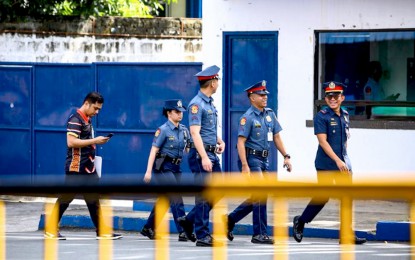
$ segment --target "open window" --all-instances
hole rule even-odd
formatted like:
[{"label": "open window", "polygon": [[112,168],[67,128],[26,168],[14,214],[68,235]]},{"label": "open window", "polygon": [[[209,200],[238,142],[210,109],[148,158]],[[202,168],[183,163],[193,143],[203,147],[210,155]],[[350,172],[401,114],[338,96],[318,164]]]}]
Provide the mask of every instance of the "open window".
[{"label": "open window", "polygon": [[[341,82],[348,86],[344,94],[346,98],[342,105],[349,111],[351,120],[358,120],[363,122],[353,124],[367,128],[378,128],[373,126],[382,121],[380,128],[385,128],[384,121],[401,121],[398,128],[402,128],[402,121],[415,121],[415,29],[411,30],[369,31],[315,31],[316,40],[314,108],[316,113],[325,103],[321,84],[328,81],[336,81]],[[367,124],[363,121],[378,121],[374,123]]]}]

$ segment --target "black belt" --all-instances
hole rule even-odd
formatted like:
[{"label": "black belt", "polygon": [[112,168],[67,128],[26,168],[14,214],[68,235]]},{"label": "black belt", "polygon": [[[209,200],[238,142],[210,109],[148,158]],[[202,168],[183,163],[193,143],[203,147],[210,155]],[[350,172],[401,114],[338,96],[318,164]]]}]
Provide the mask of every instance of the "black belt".
[{"label": "black belt", "polygon": [[250,154],[263,157],[265,158],[268,157],[269,151],[270,150],[257,150],[249,148],[246,148],[247,154]]},{"label": "black belt", "polygon": [[158,158],[163,157],[166,159],[163,161],[167,162],[171,162],[171,163],[176,165],[180,165],[180,164],[182,160],[182,158],[181,157],[175,158],[171,157],[166,154],[160,154],[162,155],[158,156]]},{"label": "black belt", "polygon": [[[216,145],[204,145],[204,149],[208,152],[215,152],[217,148]],[[195,143],[190,143],[190,148],[196,148],[194,144]]]}]

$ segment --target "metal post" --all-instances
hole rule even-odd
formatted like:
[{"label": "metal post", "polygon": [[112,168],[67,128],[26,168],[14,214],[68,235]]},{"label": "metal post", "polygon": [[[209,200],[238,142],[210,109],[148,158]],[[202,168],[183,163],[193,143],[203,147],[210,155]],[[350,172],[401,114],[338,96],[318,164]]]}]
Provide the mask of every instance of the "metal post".
[{"label": "metal post", "polygon": [[[101,233],[96,235],[113,235],[113,217],[112,208],[109,200],[102,199],[100,201],[99,218],[99,233]],[[113,243],[112,239],[101,239],[99,242],[99,260],[111,260],[113,255]]]},{"label": "metal post", "polygon": [[6,258],[5,235],[5,231],[6,217],[5,206],[3,201],[0,201],[0,260],[5,260]]},{"label": "metal post", "polygon": [[288,259],[288,230],[286,225],[288,217],[288,208],[286,200],[282,198],[278,197],[274,199],[273,212],[274,220],[273,218],[274,224],[274,237],[275,241],[274,250],[274,260],[284,260]]},{"label": "metal post", "polygon": [[[214,246],[212,254],[213,254],[212,259],[227,259],[227,250],[226,235],[225,230],[227,230],[227,218],[222,217],[227,213],[227,204],[225,200],[220,200],[213,204],[215,205],[213,209],[213,232],[214,242],[213,246]],[[221,241],[225,241],[224,243]]]},{"label": "metal post", "polygon": [[[47,232],[58,235],[58,212],[53,210],[54,204],[52,203],[45,203],[45,232]],[[44,259],[47,260],[52,260],[57,259],[58,245],[57,240],[55,239],[45,239],[44,242]],[[55,206],[59,207],[59,204]]]},{"label": "metal post", "polygon": [[341,201],[340,216],[341,220],[340,233],[341,260],[352,260],[355,258],[354,253],[354,236],[352,226],[352,218],[353,214],[352,203],[352,199],[349,197],[342,197]]},{"label": "metal post", "polygon": [[412,200],[410,206],[410,235],[411,253],[411,259],[414,260],[415,260],[415,200]]},{"label": "metal post", "polygon": [[155,225],[156,229],[155,252],[155,260],[164,260],[169,259],[169,232],[168,211],[170,202],[168,198],[165,194],[164,196],[160,196],[156,202],[155,207]]}]

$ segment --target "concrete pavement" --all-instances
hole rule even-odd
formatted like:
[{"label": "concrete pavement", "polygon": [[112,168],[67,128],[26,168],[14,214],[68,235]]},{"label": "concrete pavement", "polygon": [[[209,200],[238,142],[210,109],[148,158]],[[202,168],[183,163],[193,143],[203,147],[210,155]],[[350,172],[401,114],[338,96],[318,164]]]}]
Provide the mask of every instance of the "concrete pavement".
[{"label": "concrete pavement", "polygon": [[[398,201],[359,200],[354,202],[354,228],[358,236],[365,237],[369,240],[394,241],[409,241],[409,207],[406,202]],[[55,202],[51,199],[15,197],[2,197],[6,202],[6,231],[30,231],[44,228],[44,208],[43,203],[46,199]],[[134,201],[112,200],[114,220],[114,228],[121,231],[140,231],[145,222],[154,203],[154,198]],[[306,225],[304,232],[304,241],[307,237],[330,238],[338,238],[340,224],[339,219],[339,201],[331,200],[312,223]],[[82,200],[75,200],[65,213],[61,221],[61,228],[93,228],[86,206]],[[288,216],[287,225],[291,236],[292,228],[292,220],[295,215],[301,214],[309,199],[289,199],[288,204]],[[252,235],[252,216],[251,214],[235,226],[234,235]],[[228,199],[228,206],[229,213],[245,199]],[[194,197],[184,197],[186,212],[190,210],[194,204]],[[272,223],[273,214],[272,205],[268,202],[268,224]],[[173,233],[177,232],[170,213],[170,231]],[[270,226],[270,232],[272,232],[272,226]]]}]

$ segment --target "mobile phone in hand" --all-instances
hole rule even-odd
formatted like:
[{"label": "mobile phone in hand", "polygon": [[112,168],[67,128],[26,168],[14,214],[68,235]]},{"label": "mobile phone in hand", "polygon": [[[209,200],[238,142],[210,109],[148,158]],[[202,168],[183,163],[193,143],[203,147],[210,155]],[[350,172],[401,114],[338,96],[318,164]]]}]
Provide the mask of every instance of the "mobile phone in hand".
[{"label": "mobile phone in hand", "polygon": [[106,137],[111,138],[114,134],[113,133],[109,133]]}]

